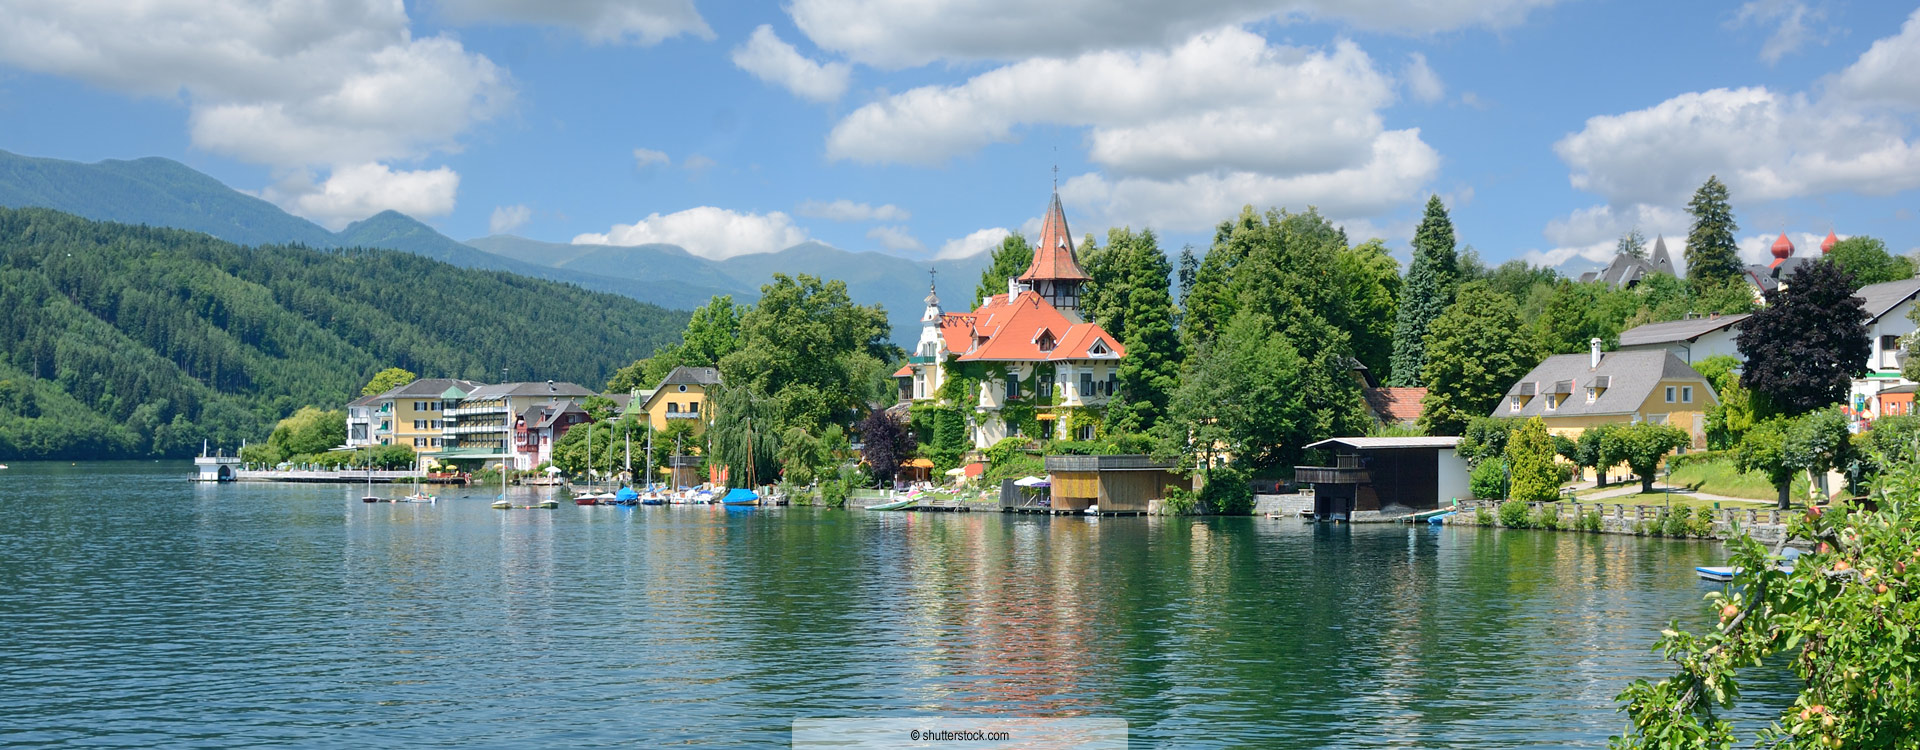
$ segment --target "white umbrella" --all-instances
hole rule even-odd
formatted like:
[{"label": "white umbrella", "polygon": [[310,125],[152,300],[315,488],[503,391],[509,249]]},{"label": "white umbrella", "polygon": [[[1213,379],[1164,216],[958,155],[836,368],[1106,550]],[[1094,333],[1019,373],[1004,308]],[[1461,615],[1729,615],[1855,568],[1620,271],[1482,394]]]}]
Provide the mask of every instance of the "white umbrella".
[{"label": "white umbrella", "polygon": [[562,470],[556,466],[548,466],[544,471],[550,475],[556,475],[562,472]]},{"label": "white umbrella", "polygon": [[960,476],[965,473],[965,469],[962,467],[958,467],[944,472],[947,476]]},{"label": "white umbrella", "polygon": [[1028,476],[1014,481],[1014,485],[1022,487],[1030,487],[1049,486],[1048,480],[1032,476]]}]

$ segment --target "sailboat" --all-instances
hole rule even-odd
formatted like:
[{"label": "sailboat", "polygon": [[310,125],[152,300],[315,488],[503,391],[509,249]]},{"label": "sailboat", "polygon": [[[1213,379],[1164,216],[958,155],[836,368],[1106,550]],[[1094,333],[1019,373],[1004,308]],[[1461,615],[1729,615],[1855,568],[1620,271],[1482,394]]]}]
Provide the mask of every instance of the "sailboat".
[{"label": "sailboat", "polygon": [[754,455],[754,442],[752,430],[752,418],[746,418],[747,437],[747,470],[748,488],[731,488],[721,500],[722,505],[733,507],[756,507],[760,501],[759,495],[752,489],[756,484],[756,469]]},{"label": "sailboat", "polygon": [[370,465],[367,471],[367,494],[361,498],[362,502],[367,503],[374,503],[381,502],[382,498],[377,497],[373,495],[373,471]]},{"label": "sailboat", "polygon": [[513,504],[506,496],[508,481],[508,464],[504,458],[500,465],[502,484],[502,491],[498,499],[490,506],[495,509],[553,509],[559,507],[558,501],[551,499],[540,500],[531,504]]}]

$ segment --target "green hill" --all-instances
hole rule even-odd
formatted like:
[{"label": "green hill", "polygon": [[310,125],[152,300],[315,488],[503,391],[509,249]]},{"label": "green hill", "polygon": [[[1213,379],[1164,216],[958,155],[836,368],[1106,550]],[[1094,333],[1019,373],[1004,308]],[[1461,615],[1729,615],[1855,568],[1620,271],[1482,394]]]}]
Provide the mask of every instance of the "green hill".
[{"label": "green hill", "polygon": [[152,157],[129,161],[107,160],[92,164],[23,156],[0,150],[0,207],[46,207],[97,220],[170,227],[207,233],[239,244],[300,244],[327,248],[337,243],[334,235],[318,225],[286,213],[271,203],[234,190],[215,179],[172,160]]},{"label": "green hill", "polygon": [[263,437],[268,426],[301,404],[339,407],[377,370],[394,364],[424,375],[496,381],[503,366],[516,378],[565,380],[598,387],[615,369],[678,337],[687,315],[618,296],[501,272],[464,269],[404,252],[368,249],[249,248],[192,232],[97,222],[44,209],[0,210],[0,329],[0,458],[188,455],[204,438],[225,446]]}]

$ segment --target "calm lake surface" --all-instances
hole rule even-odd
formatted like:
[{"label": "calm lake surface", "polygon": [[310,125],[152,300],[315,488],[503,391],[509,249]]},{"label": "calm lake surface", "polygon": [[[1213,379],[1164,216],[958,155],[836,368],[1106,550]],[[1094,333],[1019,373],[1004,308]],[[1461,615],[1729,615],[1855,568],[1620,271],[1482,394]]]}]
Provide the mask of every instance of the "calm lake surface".
[{"label": "calm lake surface", "polygon": [[1313,527],[1294,520],[1045,517],[771,509],[564,507],[541,511],[489,509],[495,490],[446,488],[438,505],[361,504],[364,485],[189,484],[186,462],[16,465],[0,474],[0,746],[281,747],[786,747],[792,718],[1000,715],[1117,717],[1131,722],[1133,747],[1600,747],[1625,724],[1611,699],[1629,680],[1667,672],[1647,647],[1669,619],[1704,625],[1694,565],[1719,562],[1720,544],[1422,526]]}]

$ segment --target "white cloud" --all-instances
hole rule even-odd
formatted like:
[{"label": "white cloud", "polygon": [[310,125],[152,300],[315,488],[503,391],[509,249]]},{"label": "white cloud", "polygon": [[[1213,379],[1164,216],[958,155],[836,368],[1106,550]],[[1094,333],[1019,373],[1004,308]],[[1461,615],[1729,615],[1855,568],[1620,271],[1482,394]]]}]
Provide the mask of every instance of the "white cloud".
[{"label": "white cloud", "polygon": [[1762,46],[1760,58],[1770,64],[1776,63],[1784,56],[1796,51],[1815,38],[1815,33],[1807,23],[1823,19],[1824,11],[1810,7],[1801,0],[1752,0],[1742,5],[1729,25],[1734,27],[1773,25],[1775,30]]},{"label": "white cloud", "polygon": [[1835,98],[1813,103],[1804,96],[1780,94],[1761,87],[1685,93],[1647,109],[1589,119],[1584,129],[1555,143],[1555,151],[1572,168],[1571,185],[1606,197],[1610,203],[1681,204],[1711,173],[1721,176],[1736,201],[1769,200],[1840,191],[1883,195],[1920,186],[1920,150],[1906,138],[1908,126],[1894,118]]},{"label": "white cloud", "polygon": [[890,250],[918,252],[925,249],[924,245],[903,226],[876,226],[869,230],[866,235],[870,239],[874,240]]},{"label": "white cloud", "polygon": [[632,151],[636,168],[644,170],[654,165],[665,166],[671,164],[671,158],[665,152],[643,148],[636,148]]},{"label": "white cloud", "polygon": [[1203,231],[1238,213],[1243,206],[1304,208],[1315,206],[1325,215],[1361,218],[1381,214],[1422,196],[1422,188],[1439,168],[1439,154],[1419,139],[1417,130],[1387,131],[1374,141],[1370,158],[1352,166],[1330,171],[1278,176],[1241,171],[1207,172],[1172,181],[1130,177],[1111,180],[1099,174],[1086,174],[1068,180],[1061,188],[1063,200],[1091,210],[1084,223],[1114,226],[1121,225],[1144,226],[1177,231]]},{"label": "white cloud", "polygon": [[1012,233],[1007,229],[1000,227],[979,229],[963,237],[950,240],[944,244],[934,258],[941,260],[969,257],[995,248]]},{"label": "white cloud", "polygon": [[1916,10],[1905,22],[1897,35],[1878,40],[1856,61],[1830,81],[1833,95],[1861,101],[1893,104],[1911,108],[1920,108],[1920,68],[1920,10]]},{"label": "white cloud", "polygon": [[448,18],[458,23],[503,23],[559,26],[574,29],[590,41],[610,43],[631,42],[646,46],[683,34],[711,41],[715,35],[689,0],[461,0],[437,0]]},{"label": "white cloud", "polygon": [[892,204],[876,206],[864,202],[858,203],[845,199],[839,199],[829,202],[807,201],[800,204],[796,210],[799,215],[842,222],[887,221],[906,221],[911,213]]},{"label": "white cloud", "polygon": [[722,259],[742,255],[778,251],[809,240],[806,230],[793,225],[789,216],[778,211],[765,214],[742,213],[710,206],[702,206],[664,215],[655,213],[634,224],[613,226],[608,232],[581,234],[572,239],[573,243],[629,246],[653,243],[677,244],[694,254],[713,259]]},{"label": "white cloud", "polygon": [[337,231],[352,222],[386,210],[396,210],[419,220],[446,215],[453,210],[460,177],[446,166],[431,170],[395,171],[383,164],[366,163],[336,168],[321,184],[313,185],[311,173],[301,170],[293,172],[262,192],[262,197],[278,204],[289,211]]},{"label": "white cloud", "polygon": [[883,68],[911,67],[937,61],[1007,61],[1039,56],[1068,57],[1092,51],[1163,46],[1212,28],[1267,19],[1328,21],[1370,30],[1422,34],[1471,26],[1498,28],[1520,23],[1532,9],[1551,5],[1555,0],[1194,0],[1179,3],[1160,0],[931,0],[909,3],[892,0],[796,0],[788,7],[797,26],[820,48],[842,53],[854,61]]},{"label": "white cloud", "polygon": [[746,42],[732,52],[731,59],[735,65],[764,81],[778,85],[803,98],[818,102],[829,102],[839,99],[849,87],[851,65],[842,62],[818,63],[801,55],[793,46],[779,39],[770,26],[763,24],[755,29]]},{"label": "white cloud", "polygon": [[267,4],[237,0],[155,0],[133,4],[63,2],[9,3],[0,30],[0,61],[30,70],[72,77],[111,89],[155,96],[180,96],[187,102],[194,146],[253,162],[286,167],[363,162],[420,156],[432,151],[458,149],[457,138],[475,123],[493,117],[509,105],[514,94],[505,72],[448,36],[413,38],[403,5],[396,2],[333,3],[320,0],[288,0]]},{"label": "white cloud", "polygon": [[528,222],[531,217],[531,209],[522,203],[517,205],[496,207],[490,216],[489,225],[490,234],[496,235],[511,232]]},{"label": "white cloud", "polygon": [[1404,70],[1403,77],[1410,93],[1418,100],[1429,103],[1437,102],[1445,96],[1445,88],[1443,82],[1430,66],[1424,54],[1416,52],[1409,55],[1409,61]]},{"label": "white cloud", "polygon": [[700,154],[692,154],[683,160],[683,168],[698,175],[703,173],[707,170],[717,166],[717,162],[710,158]]},{"label": "white cloud", "polygon": [[[1743,263],[1750,264],[1769,265],[1774,261],[1771,248],[1781,235],[1780,231],[1737,238],[1738,253]],[[1794,246],[1793,256],[1816,256],[1820,254],[1820,245],[1825,239],[1825,233],[1818,234],[1806,232],[1786,232],[1788,239]]]},{"label": "white cloud", "polygon": [[1648,238],[1649,248],[1656,238],[1663,238],[1677,270],[1683,272],[1686,234],[1691,225],[1691,216],[1678,208],[1640,204],[1618,207],[1603,205],[1577,210],[1568,216],[1550,221],[1544,233],[1554,247],[1547,250],[1528,250],[1521,255],[1528,263],[1553,267],[1577,261],[1583,262],[1573,270],[1586,270],[1589,265],[1605,265],[1615,257],[1619,238],[1636,228]]}]

